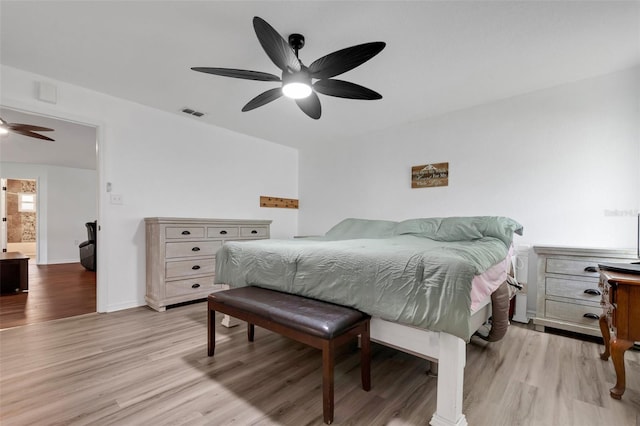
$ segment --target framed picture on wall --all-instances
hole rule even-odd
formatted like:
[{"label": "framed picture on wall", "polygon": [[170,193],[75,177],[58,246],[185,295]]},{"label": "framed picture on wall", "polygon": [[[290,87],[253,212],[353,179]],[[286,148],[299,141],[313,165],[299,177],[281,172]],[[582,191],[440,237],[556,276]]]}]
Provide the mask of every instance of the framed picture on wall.
[{"label": "framed picture on wall", "polygon": [[417,166],[413,166],[411,172],[411,188],[423,188],[444,186],[448,186],[449,165],[448,161],[443,163],[435,163]]}]

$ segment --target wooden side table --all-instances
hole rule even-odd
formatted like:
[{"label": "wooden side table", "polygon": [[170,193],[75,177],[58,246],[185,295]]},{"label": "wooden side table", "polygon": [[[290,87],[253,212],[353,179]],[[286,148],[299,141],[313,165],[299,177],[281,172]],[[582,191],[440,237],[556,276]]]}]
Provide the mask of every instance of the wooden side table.
[{"label": "wooden side table", "polygon": [[599,322],[604,341],[605,351],[600,355],[601,359],[606,360],[611,356],[616,374],[616,385],[610,389],[610,397],[620,400],[625,391],[626,383],[624,359],[625,352],[634,345],[634,341],[640,341],[640,275],[601,270],[600,286],[602,290],[602,300],[603,314],[600,318]]},{"label": "wooden side table", "polygon": [[29,257],[19,252],[0,252],[0,293],[7,293],[23,291],[28,291],[28,263]]}]

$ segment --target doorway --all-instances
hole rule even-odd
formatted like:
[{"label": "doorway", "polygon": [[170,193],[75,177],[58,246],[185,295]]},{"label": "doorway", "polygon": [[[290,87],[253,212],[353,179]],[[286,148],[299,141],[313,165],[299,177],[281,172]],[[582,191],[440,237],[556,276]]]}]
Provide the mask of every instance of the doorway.
[{"label": "doorway", "polygon": [[37,181],[34,179],[21,179],[1,178],[0,183],[4,192],[3,201],[2,221],[6,228],[2,235],[3,241],[2,249],[6,252],[19,252],[29,257],[32,263],[36,262],[37,230]]},{"label": "doorway", "polygon": [[[11,211],[2,229],[3,250],[21,252],[29,257],[29,291],[21,294],[3,294],[0,298],[0,328],[73,316],[97,311],[98,276],[95,271],[88,270],[81,265],[79,245],[88,240],[86,223],[99,220],[98,195],[98,170],[97,127],[68,120],[0,106],[0,115],[6,122],[27,124],[54,129],[49,135],[54,141],[45,141],[19,134],[9,133],[0,137],[2,156],[0,163],[3,181],[2,214],[6,205]],[[12,312],[16,315],[11,320],[4,315]],[[27,318],[14,321],[20,315]]]}]

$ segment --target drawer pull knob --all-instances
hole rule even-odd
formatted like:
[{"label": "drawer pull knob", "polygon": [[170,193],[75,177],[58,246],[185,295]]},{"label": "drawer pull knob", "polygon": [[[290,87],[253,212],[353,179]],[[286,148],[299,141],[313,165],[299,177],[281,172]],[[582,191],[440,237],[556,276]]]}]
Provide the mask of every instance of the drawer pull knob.
[{"label": "drawer pull knob", "polygon": [[597,267],[593,266],[589,266],[584,268],[584,272],[590,272],[594,273],[599,271],[598,270]]},{"label": "drawer pull knob", "polygon": [[195,289],[200,287],[200,284],[198,283],[196,283],[191,286],[191,287]]},{"label": "drawer pull knob", "polygon": [[199,265],[195,265],[191,268],[194,270],[196,270],[200,269],[200,266]]},{"label": "drawer pull knob", "polygon": [[582,316],[585,318],[587,318],[597,320],[599,319],[599,315],[592,313],[586,313]]},{"label": "drawer pull knob", "polygon": [[193,251],[195,252],[200,251],[200,248],[198,247],[193,247],[192,250]]},{"label": "drawer pull knob", "polygon": [[180,234],[185,235],[190,235],[190,231],[186,230],[185,230]]},{"label": "drawer pull knob", "polygon": [[602,293],[597,289],[588,289],[584,290],[585,295],[586,294],[593,295],[601,295]]},{"label": "drawer pull knob", "polygon": [[220,232],[221,235],[226,235],[227,233],[227,231],[225,230],[223,230],[221,231]]},{"label": "drawer pull knob", "polygon": [[257,230],[253,230],[252,229],[251,234],[256,234],[259,232]]}]

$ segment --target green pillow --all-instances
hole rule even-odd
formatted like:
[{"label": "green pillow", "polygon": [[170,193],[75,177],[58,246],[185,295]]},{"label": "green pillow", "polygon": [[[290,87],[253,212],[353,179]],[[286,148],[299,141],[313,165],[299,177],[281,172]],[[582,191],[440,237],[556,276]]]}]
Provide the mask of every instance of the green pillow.
[{"label": "green pillow", "polygon": [[428,238],[439,241],[469,241],[479,239],[485,237],[491,237],[499,239],[504,242],[507,247],[511,245],[514,232],[522,235],[522,226],[514,220],[506,217],[480,216],[476,217],[458,217],[436,218],[410,219],[399,223],[396,227],[396,232],[398,235],[409,234]]},{"label": "green pillow", "polygon": [[387,238],[393,236],[397,222],[382,220],[373,220],[349,218],[342,221],[330,229],[324,236],[332,240],[357,239],[368,238],[372,239],[381,238]]}]

